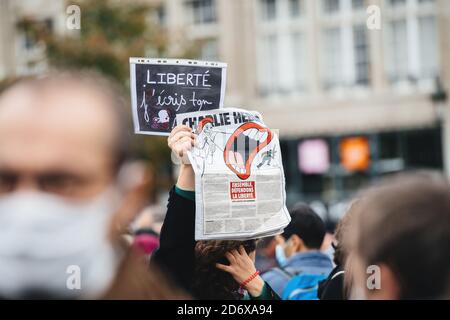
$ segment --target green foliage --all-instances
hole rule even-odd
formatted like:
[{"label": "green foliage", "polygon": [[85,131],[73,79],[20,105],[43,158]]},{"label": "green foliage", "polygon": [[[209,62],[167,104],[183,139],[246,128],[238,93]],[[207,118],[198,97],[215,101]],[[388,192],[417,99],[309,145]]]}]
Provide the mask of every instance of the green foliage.
[{"label": "green foliage", "polygon": [[151,18],[156,8],[143,4],[130,2],[120,2],[108,0],[100,0],[92,1],[80,0],[74,3],[81,8],[81,29],[77,35],[70,31],[67,35],[60,37],[50,34],[43,38],[47,46],[47,54],[51,65],[66,67],[81,67],[94,68],[126,85],[129,75],[128,59],[132,56],[144,56],[150,50],[158,55],[165,55],[166,39],[156,23],[153,23]]}]

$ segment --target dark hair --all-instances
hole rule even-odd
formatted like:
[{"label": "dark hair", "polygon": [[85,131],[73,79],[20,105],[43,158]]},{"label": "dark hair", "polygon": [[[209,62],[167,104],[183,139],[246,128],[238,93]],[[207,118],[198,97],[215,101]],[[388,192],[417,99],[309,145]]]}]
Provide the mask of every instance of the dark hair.
[{"label": "dark hair", "polygon": [[355,199],[351,204],[349,208],[345,214],[338,223],[334,234],[336,242],[334,245],[334,257],[333,262],[338,266],[345,267],[346,261],[351,249],[349,246],[348,241],[346,237],[350,230],[354,228],[359,201]]},{"label": "dark hair", "polygon": [[391,269],[400,286],[400,299],[429,299],[442,298],[447,292],[450,279],[450,187],[444,179],[422,173],[403,177],[388,181],[364,194],[357,206],[357,222],[356,235],[353,240],[356,249],[356,253],[366,266],[385,264]]},{"label": "dark hair", "polygon": [[316,214],[310,206],[301,203],[296,205],[290,212],[291,217],[291,221],[285,229],[283,235],[285,239],[290,238],[294,234],[301,238],[304,243],[308,248],[313,249],[320,249],[326,232],[325,225],[321,218]]},{"label": "dark hair", "polygon": [[[56,89],[74,84],[80,86],[93,90],[104,98],[114,117],[115,124],[113,124],[115,130],[114,135],[111,139],[112,143],[113,165],[115,170],[118,170],[123,163],[130,157],[130,140],[131,136],[129,128],[128,102],[124,97],[123,88],[114,80],[92,70],[53,70],[44,75],[24,77],[16,79],[7,84],[0,92],[1,96],[16,87],[22,86],[30,88],[39,93],[45,88]],[[79,127],[82,128],[82,123]]]},{"label": "dark hair", "polygon": [[224,254],[233,250],[238,250],[242,244],[248,254],[256,250],[256,240],[240,241],[232,241],[212,240],[210,241],[198,241],[195,248],[195,253],[196,259],[195,268],[194,293],[196,298],[207,300],[209,299],[216,300],[224,299],[227,300],[238,300],[242,298],[242,295],[239,291],[239,285],[230,274],[217,268],[215,263],[230,265]]}]

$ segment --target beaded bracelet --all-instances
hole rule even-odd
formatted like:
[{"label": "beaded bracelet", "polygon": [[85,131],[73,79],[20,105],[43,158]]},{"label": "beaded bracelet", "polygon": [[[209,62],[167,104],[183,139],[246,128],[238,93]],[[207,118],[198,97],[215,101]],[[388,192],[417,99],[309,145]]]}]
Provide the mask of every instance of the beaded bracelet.
[{"label": "beaded bracelet", "polygon": [[240,284],[241,287],[243,288],[253,280],[260,274],[260,271],[256,271],[255,273],[250,276],[250,277]]}]

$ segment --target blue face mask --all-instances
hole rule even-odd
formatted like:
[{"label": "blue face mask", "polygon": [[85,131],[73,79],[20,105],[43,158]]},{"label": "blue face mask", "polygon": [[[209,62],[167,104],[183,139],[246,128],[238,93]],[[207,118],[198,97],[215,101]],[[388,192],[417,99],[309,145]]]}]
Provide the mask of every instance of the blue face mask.
[{"label": "blue face mask", "polygon": [[287,260],[287,258],[284,251],[284,246],[279,244],[276,246],[275,253],[276,259],[279,265],[279,266],[283,267]]}]

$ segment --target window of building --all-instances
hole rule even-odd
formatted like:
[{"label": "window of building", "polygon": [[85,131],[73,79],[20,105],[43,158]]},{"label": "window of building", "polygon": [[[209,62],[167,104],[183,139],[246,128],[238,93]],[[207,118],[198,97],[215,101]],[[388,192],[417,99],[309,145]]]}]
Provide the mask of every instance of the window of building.
[{"label": "window of building", "polygon": [[278,59],[279,61],[278,52],[278,39],[276,35],[270,34],[271,35],[264,36],[262,40],[262,46],[261,51],[262,55],[261,64],[262,69],[261,86],[261,90],[263,95],[268,95],[279,91],[279,70]]},{"label": "window of building", "polygon": [[305,35],[300,32],[296,32],[292,34],[291,42],[293,47],[292,53],[293,55],[292,60],[294,63],[294,75],[295,87],[300,90],[304,90],[306,86],[306,82],[307,80],[306,76],[307,74],[306,70],[307,66],[307,58],[306,53],[307,51],[305,39]]},{"label": "window of building", "polygon": [[404,6],[406,4],[406,0],[389,0],[389,4],[391,7],[395,7]]},{"label": "window of building", "polygon": [[302,9],[303,1],[299,0],[289,0],[289,8],[290,16],[293,17],[299,17],[302,13]]},{"label": "window of building", "polygon": [[408,67],[409,63],[408,58],[407,27],[406,20],[402,19],[401,20],[391,21],[388,26],[388,48],[390,60],[388,61],[389,75],[390,78],[393,82],[408,78]]},{"label": "window of building", "polygon": [[216,0],[187,0],[186,5],[191,15],[191,22],[194,24],[208,24],[217,22],[216,11]]},{"label": "window of building", "polygon": [[354,26],[353,32],[354,44],[355,67],[356,75],[356,83],[362,85],[368,85],[369,83],[370,62],[369,59],[369,51],[367,35],[367,29],[365,25]]},{"label": "window of building", "polygon": [[387,73],[392,83],[427,83],[436,76],[439,68],[439,47],[438,43],[436,9],[434,0],[390,0],[388,8],[386,12],[387,19],[386,38],[386,61]]},{"label": "window of building", "polygon": [[276,0],[260,0],[260,6],[262,19],[268,21],[275,20],[275,19],[277,15],[277,8],[276,6],[277,4]]},{"label": "window of building", "polygon": [[435,17],[421,17],[419,20],[419,39],[420,51],[421,73],[421,78],[435,78],[438,74],[438,64],[439,59],[438,54],[437,23]]},{"label": "window of building", "polygon": [[157,7],[156,12],[156,17],[157,23],[161,26],[166,26],[167,22],[167,14],[165,5],[160,5],[162,6]]},{"label": "window of building", "polygon": [[201,46],[200,59],[203,60],[211,61],[215,61],[219,60],[218,57],[219,56],[218,51],[218,43],[217,39],[206,39],[208,40],[203,40],[200,45]]},{"label": "window of building", "polygon": [[42,20],[38,20],[31,22],[27,28],[23,28],[21,34],[23,41],[23,49],[28,50],[32,50],[36,49],[39,45],[39,39],[35,34],[48,35],[54,32],[54,24],[53,19],[49,18]]},{"label": "window of building", "polygon": [[327,1],[323,2],[324,6],[336,9],[337,11],[332,20],[327,17],[322,18],[323,29],[322,33],[321,66],[323,87],[327,90],[332,90],[345,87],[360,86],[367,86],[370,82],[370,55],[365,11],[360,9],[366,4],[364,0],[359,1],[353,0],[340,0],[335,4],[327,3]]},{"label": "window of building", "polygon": [[341,68],[342,66],[341,28],[330,28],[323,31],[323,75],[325,87],[329,88],[343,83]]},{"label": "window of building", "polygon": [[336,13],[340,11],[340,0],[323,0],[322,2],[323,10],[325,13],[330,14]]},{"label": "window of building", "polygon": [[405,160],[408,169],[443,169],[442,136],[441,127],[436,129],[418,130],[407,132],[404,137]]},{"label": "window of building", "polygon": [[303,10],[304,0],[258,0],[260,16],[257,20],[258,36],[256,39],[258,48],[257,53],[258,86],[260,94],[264,96],[269,96],[279,94],[297,94],[304,91],[306,87],[308,74],[307,70],[307,35],[303,18],[304,15]]},{"label": "window of building", "polygon": [[352,8],[355,10],[361,10],[365,8],[365,0],[352,0]]},{"label": "window of building", "polygon": [[45,56],[45,45],[41,40],[40,36],[49,36],[55,32],[54,28],[55,26],[53,17],[39,20],[27,21],[27,23],[23,20],[18,20],[18,35],[16,39],[17,57],[17,63],[15,67],[15,72],[19,75],[29,75],[42,73],[47,67]]}]

